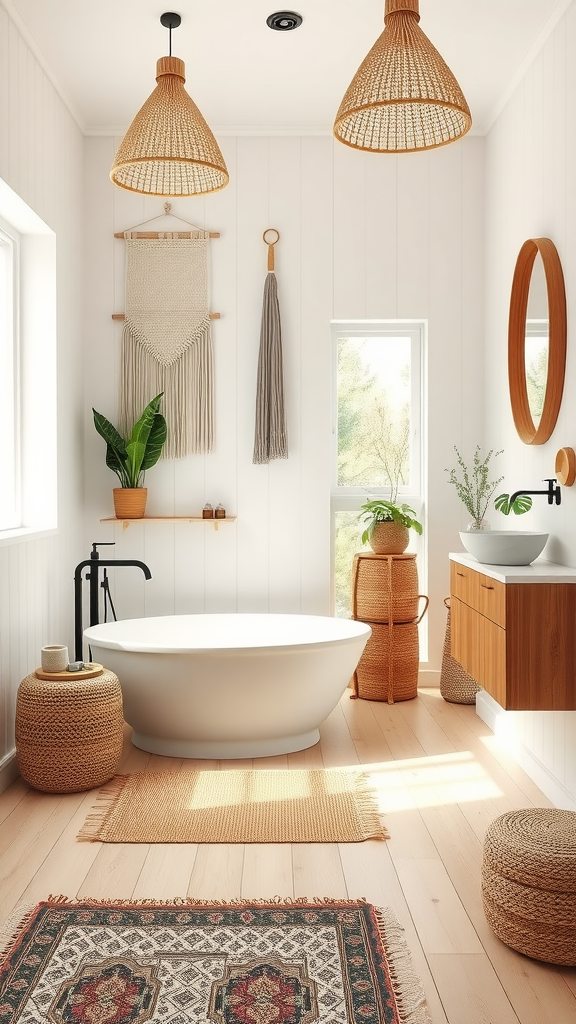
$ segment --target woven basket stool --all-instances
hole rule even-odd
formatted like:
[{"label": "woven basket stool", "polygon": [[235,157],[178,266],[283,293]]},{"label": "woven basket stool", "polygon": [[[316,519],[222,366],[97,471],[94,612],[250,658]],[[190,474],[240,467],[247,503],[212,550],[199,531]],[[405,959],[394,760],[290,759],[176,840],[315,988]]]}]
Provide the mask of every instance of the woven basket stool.
[{"label": "woven basket stool", "polygon": [[381,623],[371,622],[372,633],[365,648],[354,675],[354,694],[363,699],[392,703],[415,698],[417,693],[419,662],[419,648],[417,623]]},{"label": "woven basket stool", "polygon": [[446,598],[444,603],[448,610],[440,680],[440,691],[442,696],[446,701],[463,704],[475,704],[475,694],[481,689],[475,679],[467,673],[460,663],[451,656],[451,622],[450,599]]},{"label": "woven basket stool", "polygon": [[380,554],[368,552],[359,552],[354,555],[352,578],[352,617],[358,620],[372,622],[410,622],[417,618],[419,610],[418,579],[415,553],[399,554]]},{"label": "woven basket stool", "polygon": [[102,674],[91,679],[42,680],[32,673],[22,681],[18,690],[16,710],[16,745],[21,775],[32,786],[40,791],[60,793],[77,792],[98,787],[114,776],[121,756],[123,737],[123,711],[121,690],[117,675],[104,669]]},{"label": "woven basket stool", "polygon": [[505,813],[492,822],[485,836],[482,876],[482,900],[487,921],[502,941],[523,954],[547,962],[576,967],[576,812],[553,808],[528,808]]}]

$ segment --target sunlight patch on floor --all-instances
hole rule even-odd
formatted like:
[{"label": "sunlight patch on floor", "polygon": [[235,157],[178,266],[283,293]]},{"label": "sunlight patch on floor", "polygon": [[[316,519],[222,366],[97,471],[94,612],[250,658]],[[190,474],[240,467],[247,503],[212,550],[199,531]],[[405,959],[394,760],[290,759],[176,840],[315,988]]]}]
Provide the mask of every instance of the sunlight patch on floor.
[{"label": "sunlight patch on floor", "polygon": [[362,766],[377,794],[381,813],[493,799],[503,796],[502,791],[470,751],[445,754]]}]

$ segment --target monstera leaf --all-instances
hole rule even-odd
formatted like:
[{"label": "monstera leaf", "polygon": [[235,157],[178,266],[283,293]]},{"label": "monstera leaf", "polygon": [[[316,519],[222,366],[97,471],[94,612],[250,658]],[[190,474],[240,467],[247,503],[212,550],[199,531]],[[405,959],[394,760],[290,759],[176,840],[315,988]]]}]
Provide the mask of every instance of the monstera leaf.
[{"label": "monstera leaf", "polygon": [[512,503],[510,503],[510,495],[505,493],[500,495],[495,499],[494,504],[496,509],[507,516],[511,511],[518,515],[528,512],[532,507],[532,498],[528,495],[521,494],[516,497]]}]

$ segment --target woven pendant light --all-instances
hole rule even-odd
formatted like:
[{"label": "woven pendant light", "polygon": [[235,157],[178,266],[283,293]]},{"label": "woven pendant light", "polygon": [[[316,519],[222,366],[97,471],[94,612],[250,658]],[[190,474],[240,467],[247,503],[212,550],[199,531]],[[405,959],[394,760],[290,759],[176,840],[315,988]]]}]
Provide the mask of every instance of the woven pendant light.
[{"label": "woven pendant light", "polygon": [[455,141],[468,131],[472,122],[469,108],[458,83],[442,58],[419,26],[419,0],[385,0],[385,29],[358,69],[342,101],[335,120],[334,134],[338,140],[354,148],[377,152],[404,152],[430,149]]},{"label": "woven pendant light", "polygon": [[111,180],[117,185],[128,190],[151,195],[170,196],[183,196],[210,193],[225,187],[229,180],[227,168],[215,137],[198,109],[184,88],[185,66],[183,61],[171,55],[171,29],[180,25],[180,15],[169,13],[161,16],[161,23],[170,29],[170,55],[158,59],[156,74],[157,87],[137,113],[116,154],[110,174]]}]

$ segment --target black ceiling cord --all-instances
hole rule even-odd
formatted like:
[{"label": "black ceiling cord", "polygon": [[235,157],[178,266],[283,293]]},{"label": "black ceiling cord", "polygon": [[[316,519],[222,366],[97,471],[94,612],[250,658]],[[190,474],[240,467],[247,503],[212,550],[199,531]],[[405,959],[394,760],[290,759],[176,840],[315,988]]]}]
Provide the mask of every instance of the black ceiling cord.
[{"label": "black ceiling cord", "polygon": [[160,20],[161,24],[169,29],[169,56],[172,56],[172,29],[180,26],[181,22],[181,17],[179,14],[172,12],[166,12],[161,15]]}]

